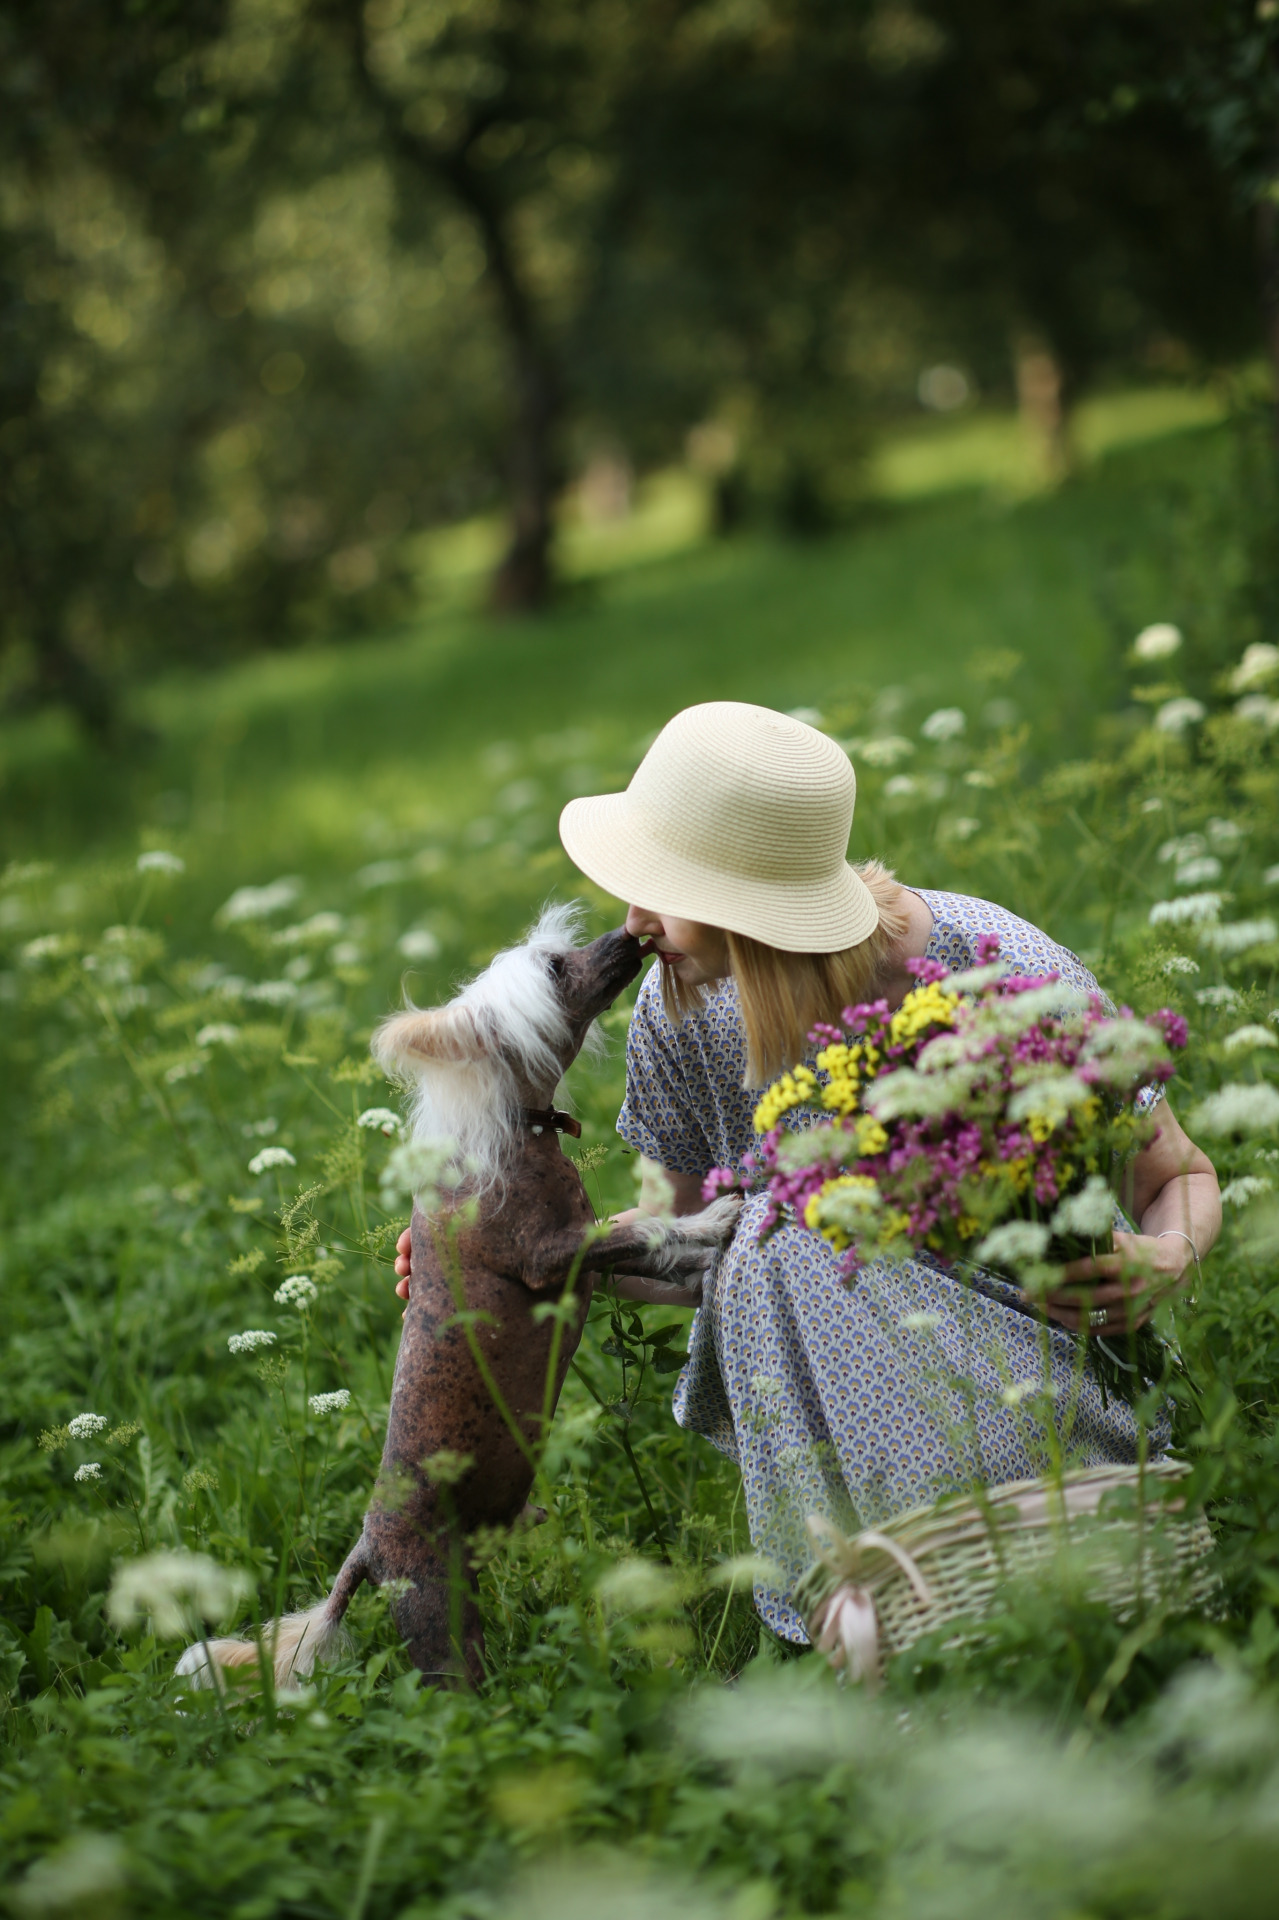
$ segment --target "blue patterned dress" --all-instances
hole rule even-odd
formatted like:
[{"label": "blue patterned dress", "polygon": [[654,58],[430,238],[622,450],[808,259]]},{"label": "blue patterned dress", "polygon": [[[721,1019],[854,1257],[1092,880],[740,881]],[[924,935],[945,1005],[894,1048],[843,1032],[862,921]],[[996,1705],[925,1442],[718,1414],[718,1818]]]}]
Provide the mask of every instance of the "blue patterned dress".
[{"label": "blue patterned dress", "polygon": [[[781,1587],[756,1586],[755,1601],[767,1624],[787,1640],[807,1644],[803,1622],[785,1597],[812,1558],[803,1523],[810,1512],[828,1515],[847,1530],[871,1526],[958,1487],[1009,1482],[1044,1471],[1049,1463],[1049,1430],[1039,1414],[1048,1360],[1057,1428],[1070,1464],[1083,1466],[1135,1460],[1139,1437],[1132,1414],[1081,1368],[1079,1343],[1062,1329],[1044,1327],[1013,1305],[1016,1290],[986,1274],[970,1286],[922,1262],[870,1266],[848,1287],[829,1244],[800,1225],[786,1225],[760,1245],[756,1236],[766,1202],[749,1199],[732,1244],[708,1283],[673,1399],[675,1418],[740,1464],[753,1547],[784,1570]],[[657,968],[643,982],[627,1038],[627,1092],[616,1130],[630,1145],[671,1172],[699,1176],[715,1165],[735,1165],[752,1145],[755,1092],[744,1090],[745,1042],[735,983],[727,979],[677,1028],[664,1011]],[[1072,987],[1095,992],[1098,983],[1077,958],[1022,919],[991,903],[946,892],[916,890],[934,915],[927,955],[955,970],[973,965],[979,935],[997,934],[1003,960],[1025,975],[1055,971]]]}]

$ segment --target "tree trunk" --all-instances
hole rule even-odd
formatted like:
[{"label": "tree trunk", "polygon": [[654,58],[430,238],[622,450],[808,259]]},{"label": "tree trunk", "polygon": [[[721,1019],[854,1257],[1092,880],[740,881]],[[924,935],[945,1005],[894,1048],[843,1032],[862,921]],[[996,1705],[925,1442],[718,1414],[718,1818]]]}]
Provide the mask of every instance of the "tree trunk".
[{"label": "tree trunk", "polygon": [[1072,464],[1063,391],[1064,383],[1061,365],[1050,347],[1040,339],[1025,337],[1014,343],[1014,370],[1019,413],[1032,448],[1038,477],[1055,486],[1068,474]]}]

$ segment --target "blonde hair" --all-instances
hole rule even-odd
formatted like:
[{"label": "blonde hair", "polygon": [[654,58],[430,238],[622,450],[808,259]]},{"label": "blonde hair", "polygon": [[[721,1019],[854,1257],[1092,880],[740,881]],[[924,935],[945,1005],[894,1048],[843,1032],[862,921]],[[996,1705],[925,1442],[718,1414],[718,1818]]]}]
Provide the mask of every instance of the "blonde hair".
[{"label": "blonde hair", "polygon": [[[807,1034],[819,1021],[837,1022],[844,1007],[875,997],[884,969],[906,932],[905,889],[882,863],[873,859],[856,868],[878,904],[879,922],[869,936],[855,946],[829,953],[789,953],[729,930],[725,935],[731,971],[737,985],[747,1042],[746,1087],[761,1086],[809,1053]],[[686,986],[666,970],[662,973],[662,990],[666,1012],[676,1025],[705,1001],[706,988]]]}]

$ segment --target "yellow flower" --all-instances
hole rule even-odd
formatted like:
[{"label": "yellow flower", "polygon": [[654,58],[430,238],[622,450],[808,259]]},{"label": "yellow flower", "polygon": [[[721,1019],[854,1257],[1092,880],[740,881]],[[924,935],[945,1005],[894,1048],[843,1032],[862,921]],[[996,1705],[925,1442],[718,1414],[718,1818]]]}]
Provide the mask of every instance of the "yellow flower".
[{"label": "yellow flower", "polygon": [[891,1044],[906,1044],[929,1027],[936,1025],[952,1025],[959,996],[943,992],[939,984],[934,982],[916,988],[907,995],[890,1022],[889,1034]]},{"label": "yellow flower", "polygon": [[957,1220],[957,1230],[961,1238],[967,1240],[975,1237],[980,1231],[980,1223],[972,1216],[962,1213]]},{"label": "yellow flower", "polygon": [[754,1125],[756,1132],[765,1133],[775,1127],[784,1113],[811,1100],[817,1090],[817,1080],[811,1069],[801,1064],[775,1082],[765,1092],[755,1109]]},{"label": "yellow flower", "polygon": [[862,1175],[842,1175],[825,1182],[817,1192],[810,1196],[804,1211],[804,1224],[811,1230],[820,1232],[837,1251],[844,1251],[852,1242],[852,1237],[845,1224],[837,1218],[827,1217],[827,1205],[831,1199],[846,1194],[851,1197],[856,1194],[864,1196],[863,1212],[868,1220],[877,1195],[877,1184],[871,1177]]},{"label": "yellow flower", "polygon": [[880,1239],[882,1243],[888,1243],[906,1233],[909,1227],[910,1219],[908,1212],[894,1211],[886,1213],[882,1216],[880,1230]]},{"label": "yellow flower", "polygon": [[1027,1127],[1032,1139],[1038,1144],[1043,1144],[1050,1138],[1054,1130],[1054,1118],[1045,1114],[1030,1114],[1027,1123]]},{"label": "yellow flower", "polygon": [[857,1149],[860,1156],[872,1156],[883,1152],[888,1144],[888,1134],[882,1124],[872,1116],[864,1115],[859,1118],[855,1130]]}]

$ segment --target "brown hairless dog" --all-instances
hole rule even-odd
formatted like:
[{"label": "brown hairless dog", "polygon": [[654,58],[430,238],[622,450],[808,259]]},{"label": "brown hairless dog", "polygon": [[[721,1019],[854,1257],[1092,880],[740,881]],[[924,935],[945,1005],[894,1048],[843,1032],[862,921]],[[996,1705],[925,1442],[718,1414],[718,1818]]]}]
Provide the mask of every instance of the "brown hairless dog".
[{"label": "brown hairless dog", "polygon": [[[268,1627],[277,1682],[308,1670],[340,1635],[340,1620],[361,1581],[402,1583],[393,1611],[415,1665],[432,1680],[478,1679],[483,1670],[483,1635],[465,1541],[478,1528],[509,1527],[523,1510],[532,1486],[551,1360],[553,1409],[583,1327],[597,1275],[613,1268],[686,1287],[701,1277],[733,1230],[739,1203],[729,1199],[678,1221],[636,1220],[592,1234],[594,1214],[576,1165],[562,1153],[557,1133],[581,1128],[550,1106],[559,1080],[583,1046],[593,1022],[640,970],[641,944],[620,929],[577,948],[569,915],[551,910],[524,946],[502,956],[448,1008],[397,1015],[374,1038],[378,1059],[405,1079],[418,1079],[417,1127],[454,1115],[472,1148],[466,1177],[445,1209],[412,1217],[412,1290],[397,1359],[382,1466],[363,1530],[325,1602]],[[222,1666],[255,1664],[258,1650],[251,1641],[220,1640],[209,1649]],[[556,1336],[556,1315],[534,1315],[537,1302],[562,1297],[576,1266],[572,1311]],[[185,1653],[178,1670],[210,1684],[202,1644]],[[470,1331],[511,1424],[476,1365]],[[444,1454],[454,1456],[453,1474],[432,1463]]]}]

